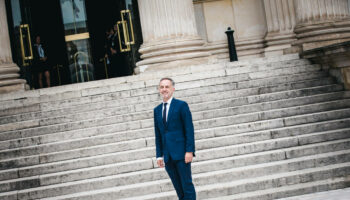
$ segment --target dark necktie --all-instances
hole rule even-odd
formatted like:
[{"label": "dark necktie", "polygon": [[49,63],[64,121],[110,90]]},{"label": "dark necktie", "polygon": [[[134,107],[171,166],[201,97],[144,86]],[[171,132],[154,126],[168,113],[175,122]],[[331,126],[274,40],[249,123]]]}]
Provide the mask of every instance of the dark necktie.
[{"label": "dark necktie", "polygon": [[167,106],[166,108],[167,104],[168,103],[164,103],[163,116],[163,123],[165,126],[166,122],[166,114]]}]

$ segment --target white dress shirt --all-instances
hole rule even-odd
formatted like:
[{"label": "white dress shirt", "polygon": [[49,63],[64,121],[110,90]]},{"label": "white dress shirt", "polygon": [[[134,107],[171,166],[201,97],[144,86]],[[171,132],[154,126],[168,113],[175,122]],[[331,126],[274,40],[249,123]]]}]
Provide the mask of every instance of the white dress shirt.
[{"label": "white dress shirt", "polygon": [[167,102],[163,102],[162,111],[162,116],[163,118],[164,107],[164,103],[167,103],[167,107],[166,110],[167,108],[166,113],[166,122],[168,118],[169,109],[171,104],[171,102],[173,98],[172,96]]},{"label": "white dress shirt", "polygon": [[[162,109],[162,116],[163,118],[164,104],[165,103],[167,103],[167,107],[166,110],[167,108],[166,113],[166,121],[168,119],[168,115],[170,108],[171,102],[173,98],[172,96],[167,102],[163,102]],[[161,160],[164,158],[162,157],[158,157],[157,160]]]}]

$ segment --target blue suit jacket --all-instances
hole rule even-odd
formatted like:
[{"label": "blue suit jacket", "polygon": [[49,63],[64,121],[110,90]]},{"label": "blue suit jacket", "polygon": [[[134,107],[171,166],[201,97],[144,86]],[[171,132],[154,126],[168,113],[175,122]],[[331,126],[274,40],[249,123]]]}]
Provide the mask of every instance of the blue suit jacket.
[{"label": "blue suit jacket", "polygon": [[164,126],[162,119],[162,108],[163,104],[158,105],[154,110],[154,124],[155,132],[156,154],[156,158],[164,156],[164,161],[167,162],[170,155],[172,160],[183,160],[186,152],[191,152],[195,153],[194,129],[192,120],[192,116],[188,105],[186,102],[173,98],[170,107],[167,122]]}]

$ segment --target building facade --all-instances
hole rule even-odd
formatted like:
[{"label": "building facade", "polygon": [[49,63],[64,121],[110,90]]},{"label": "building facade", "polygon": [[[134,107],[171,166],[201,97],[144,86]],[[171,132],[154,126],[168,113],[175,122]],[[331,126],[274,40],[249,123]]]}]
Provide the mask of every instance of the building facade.
[{"label": "building facade", "polygon": [[[165,68],[171,68],[181,65],[196,65],[227,61],[229,56],[225,31],[230,27],[235,31],[234,36],[238,55],[238,59],[281,55],[291,53],[300,53],[327,46],[342,43],[350,40],[349,0],[193,0],[144,0],[106,1],[105,5],[88,3],[83,0],[57,0],[56,4],[47,7],[48,11],[47,18],[54,13],[60,13],[60,18],[52,23],[56,27],[61,27],[51,38],[51,46],[60,46],[60,53],[55,53],[54,59],[52,72],[58,85],[112,77],[103,53],[104,38],[104,32],[107,27],[102,26],[101,20],[111,25],[116,24],[119,28],[120,53],[125,61],[128,71],[125,75],[135,74]],[[41,27],[37,19],[47,16],[36,16],[34,0],[0,0],[0,93],[26,89],[27,70],[30,66],[30,44],[34,35],[41,34],[48,34]],[[70,53],[72,43],[77,46],[78,52]],[[91,76],[83,74],[92,72]],[[25,18],[28,14],[30,9],[30,17]]]}]

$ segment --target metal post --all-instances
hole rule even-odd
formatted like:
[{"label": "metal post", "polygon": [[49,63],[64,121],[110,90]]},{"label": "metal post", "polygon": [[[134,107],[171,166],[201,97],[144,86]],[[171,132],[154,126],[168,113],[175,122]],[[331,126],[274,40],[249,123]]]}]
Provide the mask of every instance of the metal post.
[{"label": "metal post", "polygon": [[226,32],[225,32],[227,35],[228,40],[229,54],[230,58],[230,62],[234,61],[238,61],[237,54],[236,50],[235,45],[234,37],[233,36],[234,30],[231,30],[231,27],[228,27]]}]

